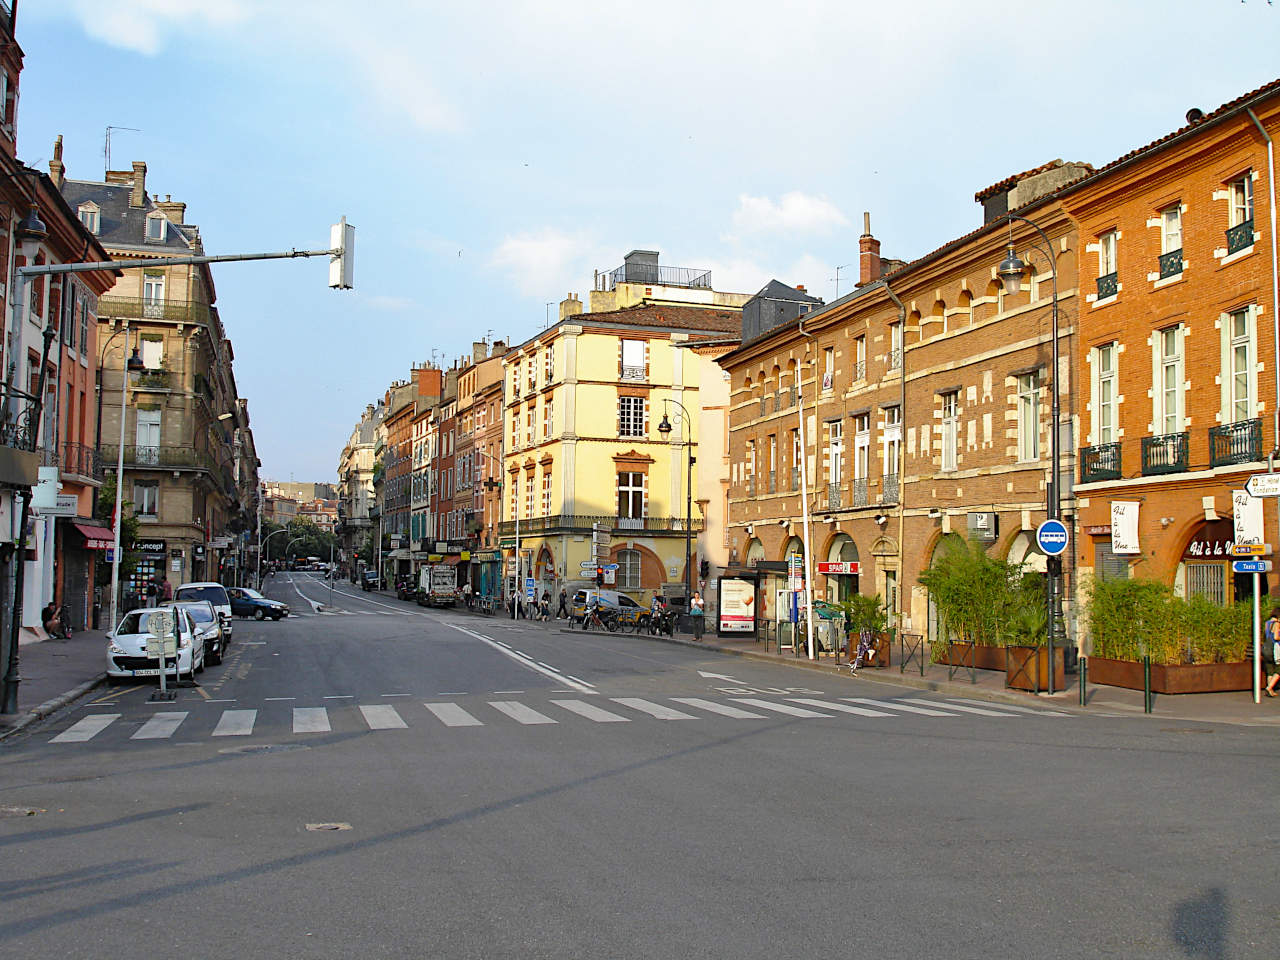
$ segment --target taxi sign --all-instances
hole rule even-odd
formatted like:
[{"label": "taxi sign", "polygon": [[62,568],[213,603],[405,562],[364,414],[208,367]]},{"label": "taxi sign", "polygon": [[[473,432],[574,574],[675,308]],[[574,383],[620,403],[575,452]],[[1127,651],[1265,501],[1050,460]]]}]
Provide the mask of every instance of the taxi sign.
[{"label": "taxi sign", "polygon": [[1272,571],[1272,561],[1268,560],[1233,560],[1233,573],[1268,573]]},{"label": "taxi sign", "polygon": [[1249,477],[1245,485],[1245,489],[1252,497],[1280,497],[1280,474],[1257,474]]},{"label": "taxi sign", "polygon": [[1036,532],[1036,543],[1047,556],[1054,557],[1059,556],[1066,550],[1068,542],[1068,530],[1062,521],[1052,518],[1041,523]]}]

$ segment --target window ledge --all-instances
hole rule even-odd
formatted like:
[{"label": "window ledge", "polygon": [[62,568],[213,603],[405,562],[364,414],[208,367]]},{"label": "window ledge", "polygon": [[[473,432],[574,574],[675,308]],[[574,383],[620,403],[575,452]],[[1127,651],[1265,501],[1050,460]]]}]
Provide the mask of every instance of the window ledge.
[{"label": "window ledge", "polygon": [[1095,299],[1090,302],[1091,309],[1094,309],[1106,307],[1115,304],[1119,299],[1118,293],[1116,294],[1101,300]]},{"label": "window ledge", "polygon": [[1152,290],[1166,287],[1181,282],[1185,279],[1185,263],[1184,270],[1176,274],[1160,279],[1154,279]]},{"label": "window ledge", "polygon": [[1255,243],[1251,245],[1228,255],[1225,248],[1221,248],[1215,249],[1214,254],[1219,261],[1219,266],[1225,266],[1251,255],[1255,249]]}]

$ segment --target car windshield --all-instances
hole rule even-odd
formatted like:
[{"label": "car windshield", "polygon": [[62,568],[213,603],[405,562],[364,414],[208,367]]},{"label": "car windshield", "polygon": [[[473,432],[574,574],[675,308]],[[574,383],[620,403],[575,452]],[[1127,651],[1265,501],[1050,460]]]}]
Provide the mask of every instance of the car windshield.
[{"label": "car windshield", "polygon": [[203,623],[216,622],[217,616],[211,607],[203,604],[194,604],[183,607],[195,622]]},{"label": "car windshield", "polygon": [[206,586],[202,587],[181,587],[175,594],[174,599],[184,601],[194,601],[205,600],[216,606],[224,606],[228,604],[225,588],[218,586]]},{"label": "car windshield", "polygon": [[[121,635],[144,634],[151,632],[149,624],[156,611],[135,611],[126,615],[122,621],[117,633]],[[175,612],[174,619],[176,623],[181,623]]]}]

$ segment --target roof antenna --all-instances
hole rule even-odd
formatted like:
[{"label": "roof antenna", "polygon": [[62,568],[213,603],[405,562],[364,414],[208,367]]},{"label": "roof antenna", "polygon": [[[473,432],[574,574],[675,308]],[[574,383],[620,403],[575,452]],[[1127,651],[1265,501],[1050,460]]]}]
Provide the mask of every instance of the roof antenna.
[{"label": "roof antenna", "polygon": [[[142,132],[137,128],[132,128],[121,126],[114,126],[108,125],[105,130],[104,149],[105,170],[108,174],[111,169],[111,139],[113,130],[121,130],[135,132]],[[104,180],[107,178],[104,173]]]}]

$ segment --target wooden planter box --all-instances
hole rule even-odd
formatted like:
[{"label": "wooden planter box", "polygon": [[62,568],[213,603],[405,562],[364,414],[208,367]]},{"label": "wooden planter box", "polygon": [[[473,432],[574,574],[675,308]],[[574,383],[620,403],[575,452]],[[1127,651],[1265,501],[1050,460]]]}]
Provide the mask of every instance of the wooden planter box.
[{"label": "wooden planter box", "polygon": [[[1003,652],[1007,652],[1006,687],[1037,692],[1049,689],[1049,660],[1047,647],[1009,646]],[[1065,650],[1061,647],[1055,647],[1053,660],[1054,672],[1053,677],[1055,690],[1060,691],[1065,688]]]},{"label": "wooden planter box", "polygon": [[954,655],[954,663],[948,656],[947,648],[943,647],[936,662],[940,664],[967,667],[972,666],[978,669],[1001,670],[1005,669],[1004,647],[979,645],[963,642],[957,642],[950,645]]},{"label": "wooden planter box", "polygon": [[[1159,694],[1229,692],[1251,690],[1253,681],[1252,660],[1232,663],[1176,665],[1151,664],[1151,690]],[[1137,690],[1143,690],[1143,663],[1090,656],[1088,660],[1088,682]]]}]

